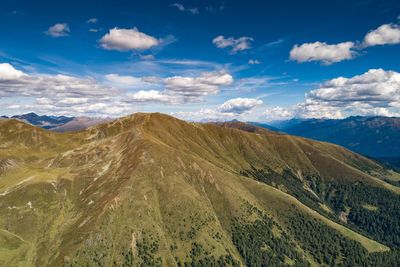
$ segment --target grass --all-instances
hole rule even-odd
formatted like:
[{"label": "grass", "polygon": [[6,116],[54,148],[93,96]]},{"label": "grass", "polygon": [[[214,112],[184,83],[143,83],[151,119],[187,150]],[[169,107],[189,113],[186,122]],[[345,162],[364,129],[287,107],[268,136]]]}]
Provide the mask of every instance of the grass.
[{"label": "grass", "polygon": [[370,211],[377,211],[378,209],[378,207],[368,204],[364,204],[363,206],[362,204],[362,207]]}]

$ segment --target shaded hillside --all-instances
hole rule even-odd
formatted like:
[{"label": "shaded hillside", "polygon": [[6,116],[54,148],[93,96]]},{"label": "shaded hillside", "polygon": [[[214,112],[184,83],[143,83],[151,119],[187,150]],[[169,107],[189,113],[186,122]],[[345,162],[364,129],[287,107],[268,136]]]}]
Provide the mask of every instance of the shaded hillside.
[{"label": "shaded hillside", "polygon": [[351,117],[341,120],[321,120],[315,119],[300,121],[294,124],[290,124],[286,127],[280,128],[281,130],[290,134],[301,136],[318,140],[325,141],[341,145],[351,150],[361,154],[376,158],[391,158],[395,157],[400,158],[400,118],[382,117]]},{"label": "shaded hillside", "polygon": [[254,123],[247,123],[241,122],[237,120],[231,120],[233,121],[218,122],[214,122],[216,125],[227,128],[232,128],[254,133],[261,133],[265,134],[268,133],[272,133],[279,134],[279,133],[275,131],[278,129],[269,128],[265,127],[261,127]]},{"label": "shaded hillside", "polygon": [[33,127],[16,120],[0,120],[0,244],[0,265],[58,266],[294,266],[340,265],[345,266],[393,266],[399,261],[400,233],[398,208],[400,188],[385,181],[399,181],[400,175],[388,170],[374,162],[338,146],[234,124],[221,125],[188,123],[166,115],[140,113],[74,133],[56,133]]}]

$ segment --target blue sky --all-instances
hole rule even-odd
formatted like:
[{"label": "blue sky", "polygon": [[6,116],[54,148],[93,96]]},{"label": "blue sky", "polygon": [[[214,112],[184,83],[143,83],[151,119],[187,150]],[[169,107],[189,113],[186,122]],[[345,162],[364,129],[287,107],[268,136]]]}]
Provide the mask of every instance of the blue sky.
[{"label": "blue sky", "polygon": [[32,111],[42,114],[104,116],[116,117],[138,111],[161,112],[192,120],[213,119],[234,119],[265,121],[295,117],[320,117],[339,118],[351,115],[377,115],[400,116],[400,2],[393,0],[377,1],[144,1],[56,1],[2,1],[0,15],[0,114],[11,115]]}]

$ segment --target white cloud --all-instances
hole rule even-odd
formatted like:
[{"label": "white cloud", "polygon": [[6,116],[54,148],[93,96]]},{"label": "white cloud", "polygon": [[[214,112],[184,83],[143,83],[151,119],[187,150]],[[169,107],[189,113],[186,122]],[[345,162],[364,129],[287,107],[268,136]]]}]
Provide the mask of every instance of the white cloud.
[{"label": "white cloud", "polygon": [[87,20],[87,23],[90,24],[95,24],[99,21],[98,20],[97,18],[91,18]]},{"label": "white cloud", "polygon": [[21,110],[33,110],[37,112],[64,115],[81,115],[112,116],[133,111],[136,103],[148,103],[155,102],[165,104],[183,104],[201,101],[204,96],[216,94],[224,87],[233,83],[233,77],[225,72],[204,72],[194,76],[186,76],[158,77],[151,76],[137,77],[113,73],[105,75],[100,82],[90,77],[76,77],[68,75],[54,75],[38,73],[27,73],[16,69],[8,63],[1,63],[0,68],[0,99],[12,98],[21,98],[25,104],[21,105]]},{"label": "white cloud", "polygon": [[54,114],[66,114],[73,115],[87,113],[106,114],[107,110],[102,106],[107,106],[122,107],[126,106],[117,99],[119,91],[113,87],[100,84],[92,78],[87,77],[82,78],[65,75],[33,74],[28,74],[16,69],[11,65],[3,62],[0,66],[0,98],[11,98],[16,97],[25,98],[30,104],[20,106],[32,110],[41,111],[44,113],[50,112]]},{"label": "white cloud", "polygon": [[327,81],[318,88],[309,92],[306,96],[306,100],[302,103],[298,104],[296,108],[296,116],[309,118],[310,117],[316,117],[340,118],[349,114],[372,115],[382,114],[393,115],[400,114],[400,73],[393,71],[386,71],[382,69],[371,69],[363,74],[348,78],[340,77]]},{"label": "white cloud", "polygon": [[364,47],[380,45],[391,44],[399,44],[400,42],[400,26],[395,24],[385,24],[383,25],[382,25],[376,29],[369,32],[365,37],[363,43]]},{"label": "white cloud", "polygon": [[185,120],[196,121],[225,121],[235,119],[247,120],[249,118],[248,116],[255,112],[257,107],[262,105],[263,103],[261,100],[249,98],[234,98],[226,101],[222,104],[215,108],[204,108],[197,111],[184,111],[174,112],[170,114],[172,115]]},{"label": "white cloud", "polygon": [[383,102],[400,101],[400,73],[392,71],[386,71],[382,69],[372,69],[363,74],[349,78],[340,77],[330,80],[323,84],[320,88],[311,91],[308,95],[309,98],[325,101],[344,102],[350,101],[352,102],[356,101],[369,102]]},{"label": "white cloud", "polygon": [[306,101],[297,105],[295,108],[295,115],[296,117],[305,118],[323,118],[340,119],[344,117],[345,117],[343,113],[344,109],[342,111],[342,108],[330,105],[329,103],[321,102],[316,102],[312,100],[308,99],[306,99]]},{"label": "white cloud", "polygon": [[293,110],[286,108],[278,106],[270,108],[267,108],[263,114],[263,118],[264,117],[266,121],[285,120],[292,118],[294,115],[294,114]]},{"label": "white cloud", "polygon": [[176,8],[180,11],[183,12],[187,12],[193,15],[198,14],[199,14],[199,9],[197,7],[191,8],[186,8],[182,5],[184,4],[178,3],[174,3],[172,4],[171,5],[171,6]]},{"label": "white cloud", "polygon": [[204,96],[216,94],[219,92],[221,87],[230,85],[233,81],[233,77],[229,74],[224,72],[205,72],[196,77],[184,76],[176,76],[164,78],[152,77],[143,77],[138,80],[136,78],[128,76],[108,76],[108,80],[113,80],[117,84],[124,84],[125,86],[138,87],[157,88],[160,90],[142,90],[130,96],[126,101],[141,102],[159,102],[173,104],[193,102],[199,102]]},{"label": "white cloud", "polygon": [[151,86],[152,84],[145,80],[146,77],[141,77],[127,76],[115,74],[108,74],[104,76],[104,77],[107,82],[110,86],[114,86],[124,88],[139,88],[143,89],[143,88]]},{"label": "white cloud", "polygon": [[218,111],[214,109],[210,109],[206,108],[205,109],[201,109],[197,111],[186,111],[172,112],[171,115],[184,120],[193,121],[225,121],[234,119],[238,115],[231,113],[223,113]]},{"label": "white cloud", "polygon": [[249,37],[241,37],[236,39],[232,37],[226,38],[221,35],[213,39],[213,43],[219,48],[231,48],[231,53],[235,53],[239,51],[243,51],[251,48],[251,46],[250,42],[254,40],[253,38]]},{"label": "white cloud", "polygon": [[224,72],[204,72],[198,77],[190,77],[176,76],[170,77],[165,79],[165,86],[167,91],[175,93],[189,99],[218,93],[221,86],[226,86],[230,85],[233,81],[233,77],[229,74]]},{"label": "white cloud", "polygon": [[261,61],[260,61],[256,59],[255,60],[251,59],[248,61],[248,64],[252,65],[256,65],[261,64]]},{"label": "white cloud", "polygon": [[300,45],[295,45],[290,52],[290,59],[296,61],[300,63],[314,61],[321,61],[322,63],[327,65],[345,60],[352,59],[355,55],[354,46],[355,46],[353,42],[345,42],[337,44],[328,44],[324,42],[316,42],[312,43],[307,43]]},{"label": "white cloud", "polygon": [[263,104],[263,101],[258,99],[248,98],[234,98],[236,99],[231,99],[223,103],[222,105],[218,107],[218,111],[219,111],[223,113],[228,113],[241,114],[247,112],[260,105]]},{"label": "white cloud", "polygon": [[382,69],[372,69],[362,74],[349,78],[340,77],[332,79],[322,84],[316,89],[309,91],[306,95],[304,101],[293,106],[268,108],[264,113],[264,117],[267,121],[287,119],[294,117],[305,118],[327,118],[338,119],[353,115],[373,116],[377,115],[382,116],[400,116],[400,73],[393,71],[386,71]]},{"label": "white cloud", "polygon": [[58,74],[57,75],[39,74],[27,74],[15,69],[10,65],[12,69],[10,70],[8,65],[6,68],[0,68],[0,77],[4,77],[7,79],[0,79],[0,95],[5,97],[10,96],[43,96],[45,97],[55,95],[66,97],[82,97],[82,95],[87,95],[97,97],[107,96],[115,91],[115,89],[109,88],[101,85],[91,78],[79,78],[71,76]]},{"label": "white cloud", "polygon": [[128,99],[125,101],[130,102],[157,102],[171,104],[176,104],[180,102],[180,100],[176,97],[154,90],[150,90],[146,91],[142,90],[132,94],[128,94]]},{"label": "white cloud", "polygon": [[133,50],[146,50],[151,48],[160,44],[160,41],[153,37],[144,33],[140,32],[137,28],[129,29],[123,29],[113,28],[106,34],[100,39],[101,47],[108,50],[128,51]]},{"label": "white cloud", "polygon": [[68,36],[70,32],[70,29],[68,24],[66,23],[56,23],[48,29],[46,33],[51,36],[54,37],[59,37]]},{"label": "white cloud", "polygon": [[17,70],[11,65],[7,63],[0,63],[0,81],[17,79],[24,75],[25,74],[21,71]]}]

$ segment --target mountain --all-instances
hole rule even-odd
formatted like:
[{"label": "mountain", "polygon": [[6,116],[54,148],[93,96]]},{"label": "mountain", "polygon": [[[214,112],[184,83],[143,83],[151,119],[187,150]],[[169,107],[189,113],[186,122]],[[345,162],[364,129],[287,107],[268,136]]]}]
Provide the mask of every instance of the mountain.
[{"label": "mountain", "polygon": [[248,123],[241,122],[237,120],[231,120],[233,121],[217,122],[212,122],[216,125],[226,128],[230,128],[239,129],[247,132],[258,133],[272,133],[279,134],[279,133],[264,127],[259,127],[256,125],[255,125]]},{"label": "mountain", "polygon": [[386,162],[400,168],[400,164],[397,165],[400,160],[400,118],[396,117],[363,117],[357,116],[339,120],[329,119],[317,119],[301,120],[297,119],[291,120],[285,122],[281,121],[272,124],[272,125],[289,134],[295,135],[338,144],[358,153]]},{"label": "mountain", "polygon": [[247,126],[237,122],[222,125],[190,123],[162,114],[137,113],[114,121],[94,126],[82,131],[61,133],[46,130],[11,119],[0,119],[0,266],[396,266],[400,259],[400,188],[396,185],[400,179],[400,174],[339,146]]},{"label": "mountain", "polygon": [[268,129],[272,131],[274,131],[279,132],[280,130],[280,129],[276,127],[266,123],[254,122],[247,122],[248,124],[258,127]]},{"label": "mountain", "polygon": [[[284,130],[295,126],[302,123],[302,122],[306,122],[314,119],[291,118],[293,119],[285,120],[278,120],[270,122],[267,125],[270,127],[274,127],[277,129]],[[260,125],[261,127],[263,126],[261,125]]]},{"label": "mountain", "polygon": [[83,117],[76,117],[69,121],[59,126],[52,128],[53,131],[60,132],[65,132],[82,130],[92,126],[111,121],[113,119],[109,118],[97,118],[87,117],[81,116]]},{"label": "mountain", "polygon": [[[11,118],[18,119],[30,124],[46,129],[49,129],[57,127],[66,123],[74,119],[72,118],[74,117],[58,116],[51,116],[43,115],[41,116],[34,113],[27,113],[25,114],[12,116]],[[2,118],[9,118],[6,116],[2,116]]]},{"label": "mountain", "polygon": [[83,116],[79,117],[54,116],[42,115],[38,115],[34,113],[26,113],[28,114],[16,115],[11,117],[5,116],[1,116],[0,118],[6,119],[9,118],[17,119],[32,125],[40,127],[46,129],[50,129],[54,131],[61,132],[75,131],[82,130],[95,125],[111,121],[111,118],[105,118],[87,117]]}]

